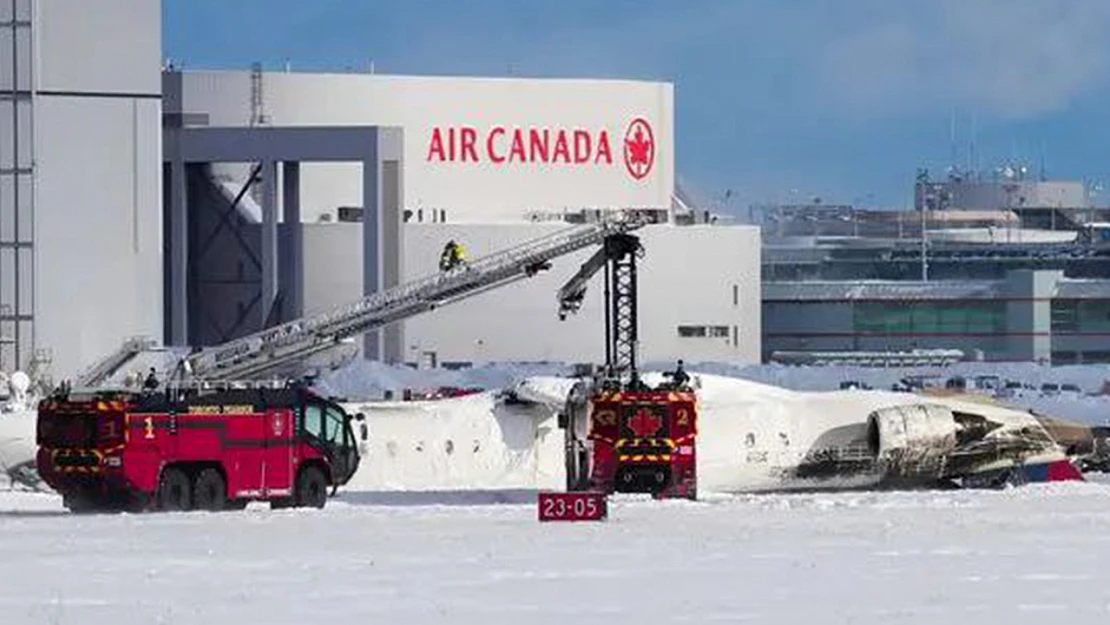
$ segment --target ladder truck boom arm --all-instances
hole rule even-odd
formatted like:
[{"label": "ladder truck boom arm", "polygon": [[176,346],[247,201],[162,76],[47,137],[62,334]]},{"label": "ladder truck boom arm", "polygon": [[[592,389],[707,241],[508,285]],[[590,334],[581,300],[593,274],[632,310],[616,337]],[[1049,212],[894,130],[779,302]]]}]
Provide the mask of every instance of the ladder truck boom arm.
[{"label": "ladder truck boom arm", "polygon": [[580,308],[587,289],[588,282],[611,261],[636,252],[641,248],[637,237],[624,233],[616,233],[607,237],[601,248],[583,264],[575,275],[571,277],[557,293],[560,319],[564,319],[569,314],[576,313]]},{"label": "ladder truck boom arm", "polygon": [[327,312],[298,319],[215,346],[202,349],[184,358],[174,376],[182,379],[222,381],[254,377],[334,347],[346,339],[436,308],[531,276],[548,267],[552,260],[594,245],[605,245],[612,236],[625,234],[646,224],[636,213],[625,213],[619,218],[568,228],[476,260],[466,267],[423,277],[374,294],[356,302]]},{"label": "ladder truck boom arm", "polygon": [[605,298],[606,368],[609,376],[629,375],[634,381],[638,375],[636,368],[636,352],[638,340],[636,258],[642,255],[643,251],[639,238],[627,232],[612,232],[606,237],[600,250],[587,260],[558,292],[559,318],[563,321],[568,314],[576,313],[581,307],[589,280],[600,271],[605,271]]}]

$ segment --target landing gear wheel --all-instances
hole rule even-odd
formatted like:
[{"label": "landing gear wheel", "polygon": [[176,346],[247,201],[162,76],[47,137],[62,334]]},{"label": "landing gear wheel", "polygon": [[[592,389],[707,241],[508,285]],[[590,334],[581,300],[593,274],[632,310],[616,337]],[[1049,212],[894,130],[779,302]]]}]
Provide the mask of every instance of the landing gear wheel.
[{"label": "landing gear wheel", "polygon": [[193,501],[196,508],[214,512],[224,510],[228,505],[225,482],[220,472],[215,469],[208,468],[201,471],[196,480],[193,490]]},{"label": "landing gear wheel", "polygon": [[187,511],[192,509],[191,485],[189,477],[183,470],[176,468],[167,468],[163,472],[158,491],[158,506],[161,510],[170,511]]},{"label": "landing gear wheel", "polygon": [[319,468],[311,466],[303,469],[298,477],[295,494],[295,505],[302,507],[324,508],[327,498],[328,485],[325,475]]}]

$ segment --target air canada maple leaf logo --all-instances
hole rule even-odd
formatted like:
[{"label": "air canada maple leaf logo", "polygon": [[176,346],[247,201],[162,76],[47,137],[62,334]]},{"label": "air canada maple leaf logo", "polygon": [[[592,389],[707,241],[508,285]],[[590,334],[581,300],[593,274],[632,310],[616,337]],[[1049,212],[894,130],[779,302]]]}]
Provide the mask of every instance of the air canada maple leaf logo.
[{"label": "air canada maple leaf logo", "polygon": [[655,157],[655,142],[651,126],[644,118],[636,118],[630,123],[626,132],[624,143],[624,159],[626,167],[630,175],[637,180],[645,178],[650,172],[653,166]]},{"label": "air canada maple leaf logo", "polygon": [[643,438],[655,435],[659,430],[662,425],[662,421],[660,417],[641,407],[628,421],[627,426],[637,437]]}]

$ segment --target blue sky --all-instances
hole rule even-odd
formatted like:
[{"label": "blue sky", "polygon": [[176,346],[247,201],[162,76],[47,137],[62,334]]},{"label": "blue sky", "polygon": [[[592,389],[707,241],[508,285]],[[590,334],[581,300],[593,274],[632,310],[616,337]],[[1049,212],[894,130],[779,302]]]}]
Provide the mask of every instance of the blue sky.
[{"label": "blue sky", "polygon": [[246,67],[256,60],[277,68],[287,59],[298,69],[366,69],[372,58],[377,72],[402,73],[615,77],[669,80],[675,84],[678,175],[704,198],[720,198],[728,188],[735,194],[727,207],[739,211],[750,203],[820,196],[826,200],[899,206],[909,201],[915,168],[923,165],[940,172],[951,160],[950,128],[955,117],[959,162],[967,164],[973,126],[978,165],[989,168],[1015,156],[1038,168],[1043,157],[1049,176],[1110,182],[1110,0],[637,0],[563,0],[556,2],[493,0],[164,0],[164,55],[187,67]]}]

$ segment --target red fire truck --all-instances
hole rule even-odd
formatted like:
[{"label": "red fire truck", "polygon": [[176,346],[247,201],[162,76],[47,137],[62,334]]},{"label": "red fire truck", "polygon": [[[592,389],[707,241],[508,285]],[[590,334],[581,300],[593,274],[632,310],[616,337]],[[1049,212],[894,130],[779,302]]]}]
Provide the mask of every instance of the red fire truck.
[{"label": "red fire truck", "polygon": [[696,396],[691,390],[605,390],[592,397],[589,421],[589,436],[593,448],[590,487],[603,492],[631,492],[650,493],[659,498],[696,498]]},{"label": "red fire truck", "polygon": [[359,457],[350,417],[338,405],[302,387],[208,391],[116,392],[110,391],[64,392],[40,403],[37,427],[37,469],[46,483],[62,495],[69,510],[142,509],[173,510],[242,508],[251,500],[268,500],[272,507],[309,506],[323,508],[330,490],[347,483],[358,467]]}]

